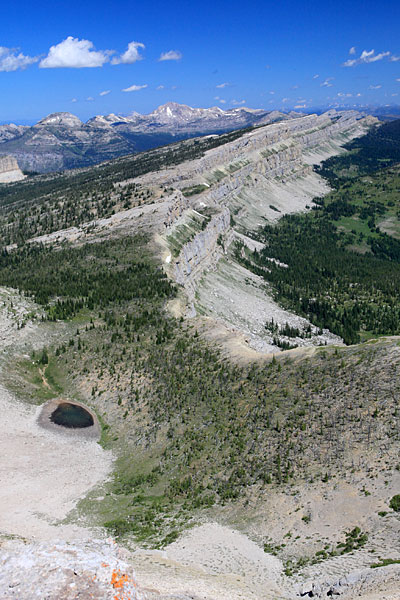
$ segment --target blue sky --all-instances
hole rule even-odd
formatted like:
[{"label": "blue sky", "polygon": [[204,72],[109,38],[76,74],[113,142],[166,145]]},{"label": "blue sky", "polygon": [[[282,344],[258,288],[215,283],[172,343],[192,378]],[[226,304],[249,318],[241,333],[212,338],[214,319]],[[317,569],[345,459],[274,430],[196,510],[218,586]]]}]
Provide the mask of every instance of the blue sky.
[{"label": "blue sky", "polygon": [[141,112],[147,113],[169,100],[200,107],[218,105],[224,109],[245,105],[253,108],[306,110],[311,107],[336,105],[400,104],[400,2],[381,1],[291,2],[205,0],[201,3],[171,1],[140,3],[129,1],[59,0],[35,2],[20,0],[3,8],[0,25],[0,122],[32,123],[52,112],[69,111],[85,120],[96,114]]}]

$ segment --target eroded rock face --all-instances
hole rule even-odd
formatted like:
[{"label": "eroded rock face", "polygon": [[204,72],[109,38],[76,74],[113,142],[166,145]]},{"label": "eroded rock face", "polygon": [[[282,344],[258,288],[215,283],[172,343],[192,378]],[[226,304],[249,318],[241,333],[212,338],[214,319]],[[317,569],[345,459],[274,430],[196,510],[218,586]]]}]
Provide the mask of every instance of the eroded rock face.
[{"label": "eroded rock face", "polygon": [[[204,229],[183,245],[177,258],[171,262],[172,276],[176,282],[184,286],[190,299],[194,298],[196,286],[203,272],[214,268],[232,239],[230,216],[245,229],[254,230],[266,219],[273,220],[284,213],[303,210],[314,194],[316,175],[312,173],[312,166],[306,162],[306,153],[325,146],[336,145],[336,153],[347,140],[364,133],[371,123],[371,118],[364,118],[356,111],[337,112],[332,110],[327,114],[302,116],[256,129],[229,143],[207,151],[203,157],[138,178],[146,185],[155,184],[169,186],[184,193],[197,188],[203,191],[188,198],[186,207],[181,199],[178,207],[165,224],[167,228],[166,240],[176,221],[191,206],[195,208],[208,207],[214,211],[214,215]],[[310,194],[298,193],[301,198],[283,202],[271,217],[271,197],[275,205],[276,191],[274,187],[300,180],[304,181],[310,179]]]},{"label": "eroded rock face", "polygon": [[23,180],[25,176],[20,169],[17,161],[14,157],[10,156],[0,156],[0,183],[8,183]]},{"label": "eroded rock face", "polygon": [[126,562],[124,552],[112,540],[100,542],[67,544],[63,542],[42,544],[24,544],[20,542],[9,542],[0,548],[0,596],[9,600],[43,600],[74,600],[78,598],[85,600],[96,598],[96,600],[108,600],[112,598],[136,600],[144,600],[145,596],[137,590],[137,583],[132,567]]},{"label": "eroded rock face", "polygon": [[230,229],[230,213],[227,207],[218,214],[213,216],[203,231],[199,232],[195,237],[183,246],[179,255],[172,265],[174,279],[180,284],[184,286],[190,298],[193,299],[198,280],[202,275],[205,269],[214,267],[231,241],[232,237],[232,233]]}]

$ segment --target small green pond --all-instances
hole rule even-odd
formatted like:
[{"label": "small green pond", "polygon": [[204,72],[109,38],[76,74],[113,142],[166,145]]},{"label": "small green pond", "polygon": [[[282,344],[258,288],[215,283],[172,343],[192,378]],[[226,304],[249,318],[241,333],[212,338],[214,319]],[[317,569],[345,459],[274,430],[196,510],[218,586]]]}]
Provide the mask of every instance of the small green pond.
[{"label": "small green pond", "polygon": [[69,428],[86,428],[94,425],[94,421],[92,415],[82,407],[71,403],[64,402],[59,404],[56,410],[51,414],[50,419],[53,423]]}]

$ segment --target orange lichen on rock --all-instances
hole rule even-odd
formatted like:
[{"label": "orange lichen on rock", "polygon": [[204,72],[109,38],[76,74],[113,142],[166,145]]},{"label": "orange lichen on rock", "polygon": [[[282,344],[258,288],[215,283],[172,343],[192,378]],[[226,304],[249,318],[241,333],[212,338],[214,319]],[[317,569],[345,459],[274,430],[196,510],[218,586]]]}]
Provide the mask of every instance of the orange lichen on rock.
[{"label": "orange lichen on rock", "polygon": [[125,584],[128,584],[132,592],[132,584],[135,588],[137,583],[126,574],[122,572],[118,569],[113,569],[111,577],[111,584],[115,590],[120,590],[118,595],[114,596],[113,600],[130,600],[132,596],[125,596],[124,591]]},{"label": "orange lichen on rock", "polygon": [[129,582],[129,578],[127,574],[123,574],[118,570],[113,570],[111,580],[111,584],[112,584],[114,588],[123,588],[125,584],[125,583]]}]

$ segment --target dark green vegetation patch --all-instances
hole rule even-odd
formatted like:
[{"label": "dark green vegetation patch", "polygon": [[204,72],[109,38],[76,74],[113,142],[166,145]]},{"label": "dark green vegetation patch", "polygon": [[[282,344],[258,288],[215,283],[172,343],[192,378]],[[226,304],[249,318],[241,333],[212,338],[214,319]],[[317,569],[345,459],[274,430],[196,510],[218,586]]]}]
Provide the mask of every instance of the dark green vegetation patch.
[{"label": "dark green vegetation patch", "polygon": [[[354,344],[373,335],[400,334],[400,167],[396,165],[365,176],[336,180],[337,188],[324,198],[316,198],[314,209],[307,214],[285,215],[274,225],[266,225],[256,235],[265,245],[265,250],[243,253],[243,246],[237,245],[236,256],[248,268],[269,282],[279,303],[305,317],[321,329],[326,328],[342,337],[347,344]],[[392,131],[388,143],[384,138],[382,154],[392,157],[390,163],[399,158],[400,134],[399,121],[385,125],[357,141],[363,149],[362,153],[367,165],[364,170],[371,170],[380,151],[368,143],[371,135],[377,144],[388,127]],[[358,165],[358,155],[350,154],[329,159],[323,165],[322,174],[335,173],[345,159]],[[272,257],[279,262],[271,262]],[[368,155],[372,161],[365,160]]]},{"label": "dark green vegetation patch", "polygon": [[331,185],[338,187],[349,178],[365,174],[370,174],[381,169],[395,164],[400,162],[400,119],[390,122],[373,126],[367,134],[353,140],[344,146],[349,151],[345,154],[330,158],[323,162],[320,167],[315,167],[316,171],[328,179]]}]

